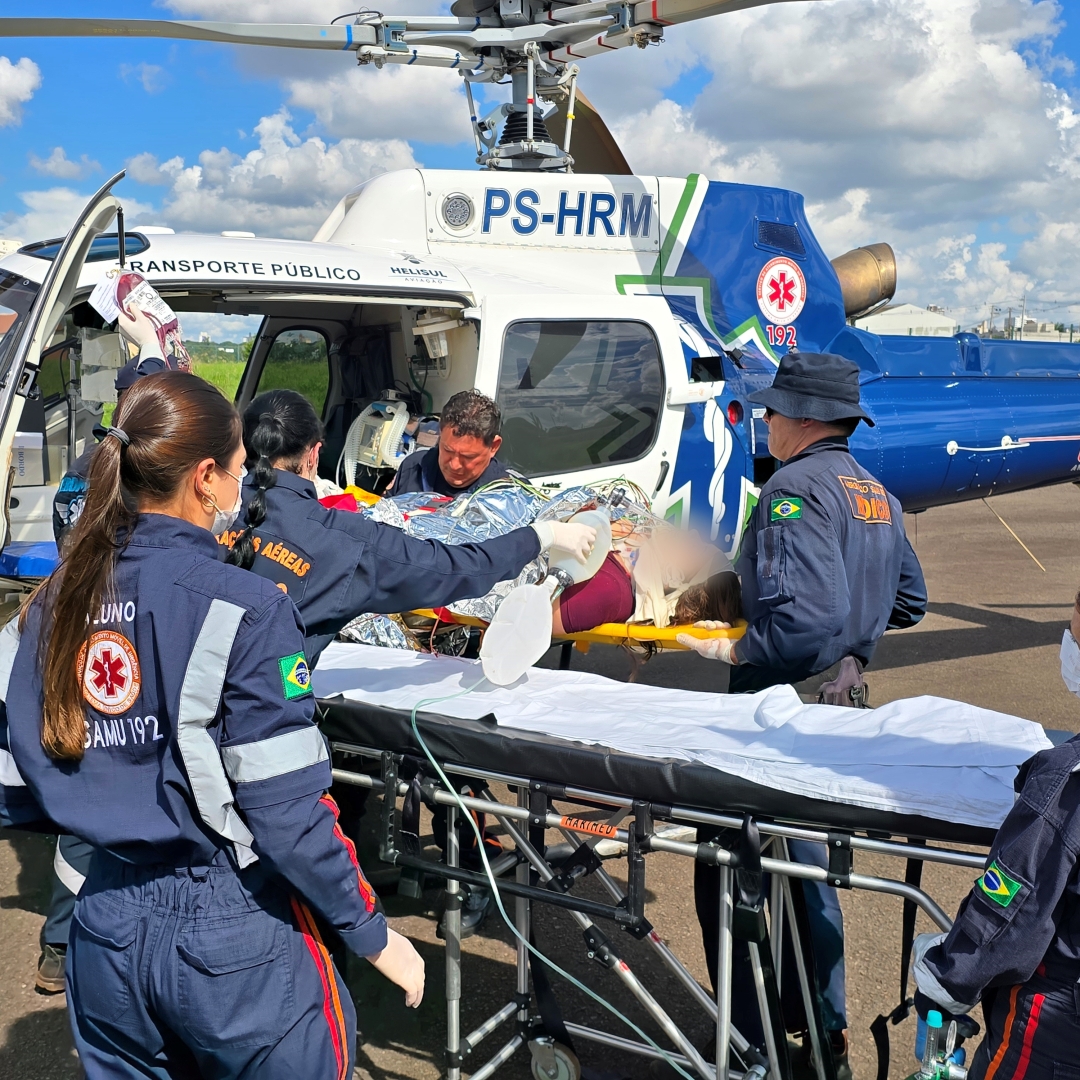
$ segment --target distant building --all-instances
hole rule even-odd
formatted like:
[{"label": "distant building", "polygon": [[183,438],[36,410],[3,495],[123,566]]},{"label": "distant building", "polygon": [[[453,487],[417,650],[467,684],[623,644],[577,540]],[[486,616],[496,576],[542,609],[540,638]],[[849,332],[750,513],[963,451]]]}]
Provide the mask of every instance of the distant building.
[{"label": "distant building", "polygon": [[198,341],[201,343],[209,343],[211,339],[209,332],[204,331],[199,334]]},{"label": "distant building", "polygon": [[14,239],[0,238],[0,257],[3,257],[16,251],[24,245],[24,241],[20,239]]},{"label": "distant building", "polygon": [[868,316],[856,320],[856,327],[880,335],[929,336],[949,337],[959,332],[960,326],[952,317],[944,313],[941,308],[933,305],[925,309],[913,304],[899,304],[886,307]]}]

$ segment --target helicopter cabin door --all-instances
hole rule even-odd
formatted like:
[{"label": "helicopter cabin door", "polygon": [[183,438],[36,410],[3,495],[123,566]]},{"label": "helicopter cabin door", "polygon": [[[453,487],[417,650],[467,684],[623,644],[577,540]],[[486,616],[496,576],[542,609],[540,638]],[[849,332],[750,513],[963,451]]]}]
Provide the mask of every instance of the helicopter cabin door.
[{"label": "helicopter cabin door", "polygon": [[[23,418],[23,408],[27,398],[40,392],[35,386],[42,350],[70,305],[93,240],[112,223],[120,204],[110,190],[125,175],[122,171],[112,178],[90,199],[62,244],[25,317],[17,319],[0,343],[0,460],[4,465],[4,507],[9,505],[14,474],[11,464],[14,439]],[[0,548],[7,546],[10,530],[9,514],[0,515]]]},{"label": "helicopter cabin door", "polygon": [[666,303],[658,296],[530,295],[485,297],[476,387],[496,399],[502,413],[502,442],[499,459],[549,491],[623,477],[634,483],[662,510],[668,495],[683,422],[683,406],[669,404],[671,388],[687,384],[686,368],[678,333]]}]

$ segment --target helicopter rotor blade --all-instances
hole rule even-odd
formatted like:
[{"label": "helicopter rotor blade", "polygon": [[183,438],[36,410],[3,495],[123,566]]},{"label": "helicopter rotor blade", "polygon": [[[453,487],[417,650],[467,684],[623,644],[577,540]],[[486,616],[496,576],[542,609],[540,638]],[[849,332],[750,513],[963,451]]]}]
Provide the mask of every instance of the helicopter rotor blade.
[{"label": "helicopter rotor blade", "polygon": [[0,18],[0,37],[113,37],[186,39],[232,44],[271,46],[343,51],[354,49],[360,45],[376,43],[376,29],[372,25],[345,23],[324,25],[310,24],[237,23],[202,21],[65,18]]},{"label": "helicopter rotor blade", "polygon": [[[574,159],[574,168],[576,172],[614,175],[632,175],[633,171],[627,162],[617,142],[597,110],[578,88],[576,95],[570,152]],[[553,140],[561,146],[564,138],[567,115],[567,103],[565,99],[557,105],[557,111],[545,119],[547,129]]]}]

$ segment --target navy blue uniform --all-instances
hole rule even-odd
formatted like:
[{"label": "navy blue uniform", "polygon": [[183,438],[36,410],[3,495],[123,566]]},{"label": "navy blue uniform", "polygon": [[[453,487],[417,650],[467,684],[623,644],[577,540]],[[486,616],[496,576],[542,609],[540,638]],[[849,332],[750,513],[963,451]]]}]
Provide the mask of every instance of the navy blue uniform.
[{"label": "navy blue uniform", "polygon": [[[305,624],[305,650],[311,666],[344,625],[362,613],[392,614],[484,595],[498,582],[512,579],[540,553],[540,541],[532,528],[523,528],[479,544],[445,545],[437,541],[419,539],[351,512],[326,508],[319,503],[313,483],[293,473],[276,469],[276,485],[266,491],[266,519],[254,532],[256,555],[252,570],[283,588],[295,603]],[[243,493],[245,507],[256,490],[251,475],[244,480]],[[241,530],[235,530],[221,535],[221,545],[232,545]]]},{"label": "navy blue uniform", "polygon": [[174,517],[142,515],[117,560],[114,597],[94,614],[80,668],[85,710],[85,756],[80,763],[54,761],[41,747],[42,686],[38,658],[41,602],[31,607],[21,641],[13,621],[0,638],[0,823],[75,833],[98,848],[76,907],[68,956],[68,991],[76,1042],[88,1078],[199,1075],[238,1077],[349,1077],[356,1022],[347,990],[331,964],[316,919],[358,956],[374,955],[386,947],[387,929],[326,791],[332,783],[327,748],[313,721],[314,705],[296,609],[271,583],[220,562],[212,534]]},{"label": "navy blue uniform", "polygon": [[995,838],[984,871],[961,906],[951,933],[926,951],[914,969],[919,990],[948,1012],[967,1013],[981,1000],[989,1031],[973,1058],[970,1080],[982,1080],[992,1072],[1000,1080],[1043,1080],[1080,1075],[1080,867],[1080,739],[1075,738],[1061,746],[1038,753],[1022,766],[1016,782],[1018,798]]},{"label": "navy blue uniform", "polygon": [[[827,437],[785,462],[764,486],[745,533],[736,568],[742,581],[743,611],[749,627],[734,649],[739,664],[730,669],[730,692],[754,692],[779,683],[794,683],[826,670],[849,654],[868,664],[885,629],[913,626],[925,614],[926,589],[919,563],[905,535],[900,504],[849,454],[845,437]],[[835,890],[820,883],[803,882],[825,1024],[833,1032],[847,1028],[842,911]],[[715,954],[717,940],[718,870],[697,866],[694,888],[707,957]],[[750,1004],[738,1014],[747,1037],[758,1038],[759,1025],[753,1013],[754,996],[746,962],[736,969],[735,1000]],[[822,844],[790,843],[791,857],[804,863],[828,866],[827,852]],[[736,960],[745,959],[745,946],[738,944]]]},{"label": "navy blue uniform", "polygon": [[[92,847],[75,836],[65,835],[58,838],[53,867],[52,893],[47,918],[41,933],[41,944],[60,950],[66,948],[76,897],[88,873],[93,851]],[[53,501],[52,525],[58,552],[62,553],[64,541],[76,524],[83,508],[89,485],[88,478],[93,454],[108,429],[96,424],[92,430],[94,442],[77,457],[62,478]],[[118,373],[115,383],[116,389],[121,394],[140,378],[165,370],[169,366],[162,357],[155,355],[143,356],[141,352],[139,356],[129,361]]]},{"label": "navy blue uniform", "polygon": [[732,690],[756,690],[779,683],[799,681],[826,670],[849,654],[867,665],[884,630],[912,626],[926,611],[926,588],[919,563],[904,532],[901,506],[848,452],[846,438],[832,437],[817,441],[782,466],[766,483],[750,520],[736,567],[742,582],[743,610],[749,626],[735,650],[739,665],[732,670]]},{"label": "navy blue uniform", "polygon": [[441,472],[438,462],[438,446],[408,455],[399,467],[390,492],[395,495],[420,492],[431,492],[452,497],[470,493],[494,481],[508,477],[511,472],[494,457],[479,478],[467,487],[457,488],[448,483]]}]

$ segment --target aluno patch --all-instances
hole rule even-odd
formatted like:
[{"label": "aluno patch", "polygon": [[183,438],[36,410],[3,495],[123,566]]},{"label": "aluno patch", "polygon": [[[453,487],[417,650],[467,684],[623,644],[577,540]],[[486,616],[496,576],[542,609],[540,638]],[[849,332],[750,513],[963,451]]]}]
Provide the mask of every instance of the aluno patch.
[{"label": "aluno patch", "polygon": [[978,880],[977,885],[991,901],[1002,907],[1008,907],[1023,887],[1021,883],[1012,878],[1002,870],[995,859]]},{"label": "aluno patch", "polygon": [[310,681],[310,670],[303,652],[299,652],[290,656],[281,658],[278,663],[285,700],[293,700],[311,692]]},{"label": "aluno patch", "polygon": [[801,519],[803,506],[802,498],[785,498],[770,500],[770,521]]}]

